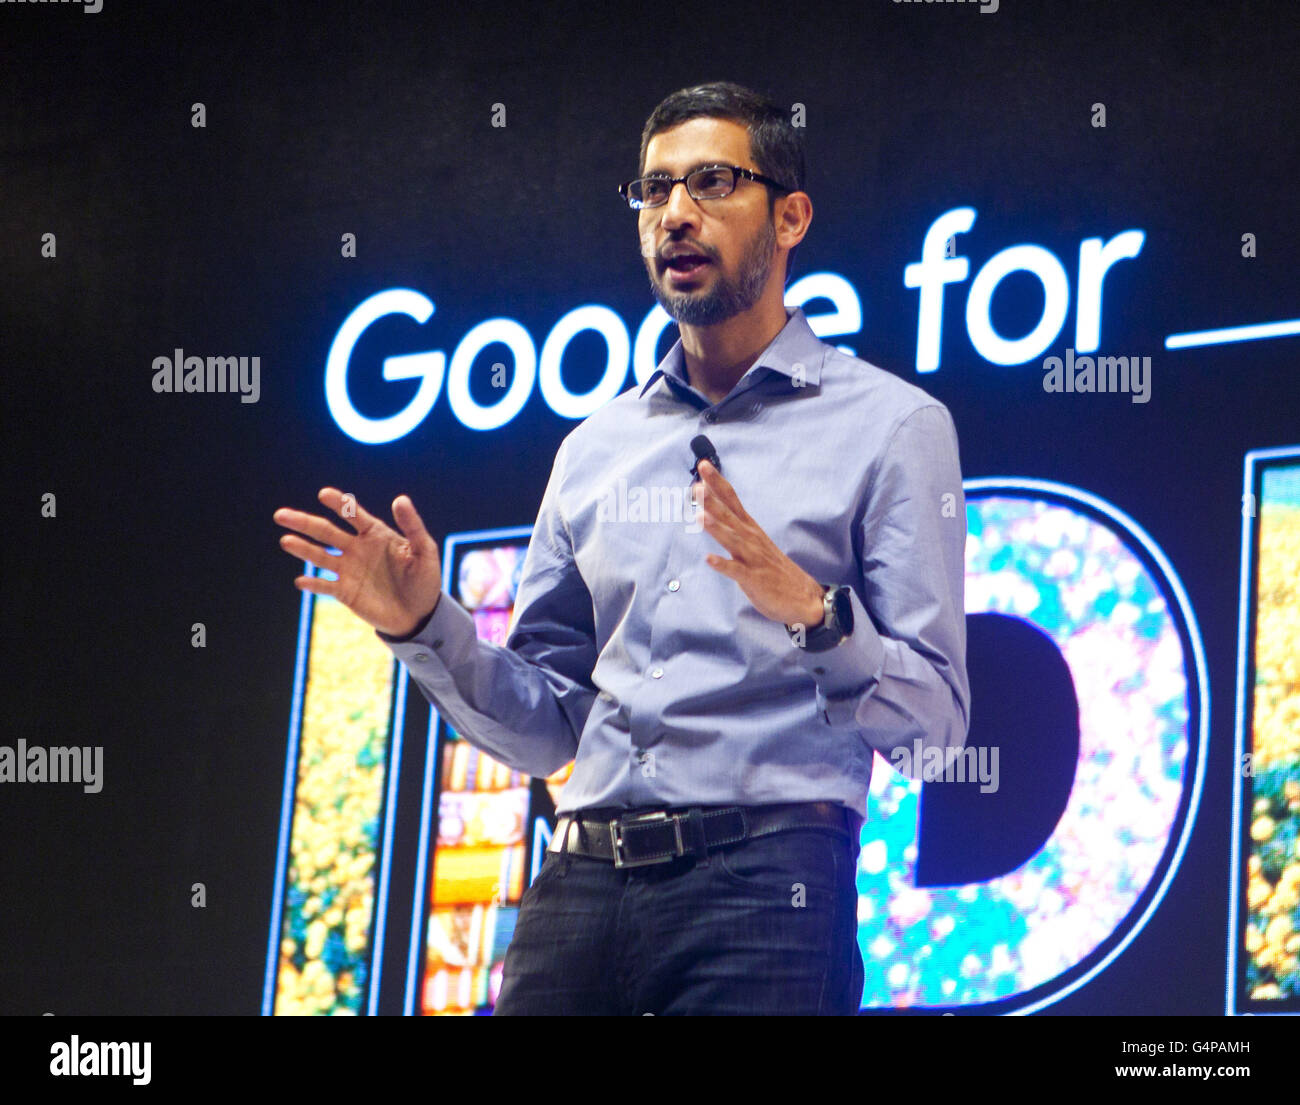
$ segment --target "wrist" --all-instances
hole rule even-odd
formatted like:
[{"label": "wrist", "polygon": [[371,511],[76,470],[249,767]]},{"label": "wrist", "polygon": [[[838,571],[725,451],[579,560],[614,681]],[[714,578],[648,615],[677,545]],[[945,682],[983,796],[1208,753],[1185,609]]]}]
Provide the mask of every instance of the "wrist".
[{"label": "wrist", "polygon": [[805,606],[805,615],[802,621],[805,628],[810,630],[821,626],[825,620],[825,587],[814,580],[811,584],[811,591]]},{"label": "wrist", "polygon": [[406,641],[418,635],[427,625],[432,618],[437,609],[437,605],[441,598],[441,591],[436,598],[433,606],[427,614],[421,617],[408,629],[404,632],[391,633],[381,630],[377,630],[382,638],[395,642]]},{"label": "wrist", "polygon": [[817,615],[800,625],[787,625],[787,629],[798,646],[811,653],[822,652],[839,644],[852,634],[854,617],[850,589],[844,585],[819,585],[823,595]]},{"label": "wrist", "polygon": [[787,629],[793,632],[795,627],[799,627],[806,631],[810,631],[822,625],[825,620],[825,590],[821,584],[814,581],[810,586],[810,592],[803,602],[795,619],[786,623]]}]

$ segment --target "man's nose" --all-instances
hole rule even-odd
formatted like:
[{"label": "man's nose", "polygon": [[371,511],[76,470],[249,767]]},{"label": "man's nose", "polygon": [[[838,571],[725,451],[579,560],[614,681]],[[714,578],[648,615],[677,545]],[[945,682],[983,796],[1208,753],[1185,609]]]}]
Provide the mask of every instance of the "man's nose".
[{"label": "man's nose", "polygon": [[661,209],[661,220],[665,229],[672,229],[686,222],[698,219],[699,209],[697,202],[689,193],[684,182],[677,182],[672,186],[668,199]]}]

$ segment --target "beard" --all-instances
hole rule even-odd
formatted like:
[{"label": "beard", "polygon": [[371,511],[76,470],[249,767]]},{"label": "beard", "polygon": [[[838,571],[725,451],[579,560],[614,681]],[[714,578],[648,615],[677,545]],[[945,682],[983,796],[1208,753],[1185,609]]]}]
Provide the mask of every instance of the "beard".
[{"label": "beard", "polygon": [[769,220],[749,243],[741,260],[737,277],[733,280],[719,269],[711,290],[703,292],[674,292],[668,289],[664,280],[656,276],[657,258],[645,258],[654,296],[670,317],[679,323],[696,326],[716,325],[752,308],[761,296],[771,273],[776,244],[774,224]]}]

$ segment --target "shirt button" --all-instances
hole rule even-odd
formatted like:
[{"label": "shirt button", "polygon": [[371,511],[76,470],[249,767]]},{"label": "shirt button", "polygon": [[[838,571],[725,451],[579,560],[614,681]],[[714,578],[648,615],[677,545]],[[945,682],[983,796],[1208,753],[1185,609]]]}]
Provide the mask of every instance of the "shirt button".
[{"label": "shirt button", "polygon": [[704,413],[704,418],[706,422],[713,423],[716,421],[717,415],[715,411],[709,410]]},{"label": "shirt button", "polygon": [[676,579],[668,581],[667,587],[669,591],[674,592],[678,591],[680,587],[680,581]]},{"label": "shirt button", "polygon": [[416,663],[423,663],[428,661],[429,657],[428,653],[422,652],[417,652],[413,658]]},{"label": "shirt button", "polygon": [[436,639],[433,643],[433,649],[440,649],[444,643],[442,639]]},{"label": "shirt button", "polygon": [[662,668],[655,668],[650,673],[652,678],[657,679],[661,678],[664,673]]}]

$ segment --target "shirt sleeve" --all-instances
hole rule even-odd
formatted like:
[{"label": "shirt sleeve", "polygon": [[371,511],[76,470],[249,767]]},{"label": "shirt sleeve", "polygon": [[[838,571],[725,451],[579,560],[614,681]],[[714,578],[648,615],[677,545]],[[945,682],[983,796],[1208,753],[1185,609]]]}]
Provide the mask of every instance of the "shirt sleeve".
[{"label": "shirt sleeve", "polygon": [[963,747],[969,728],[969,685],[965,659],[966,630],[964,604],[966,517],[955,426],[947,409],[937,402],[914,410],[895,430],[870,486],[862,523],[860,578],[852,589],[853,634],[831,649],[818,654],[796,649],[816,683],[818,706],[829,726],[859,729],[867,744],[887,757],[894,747]]},{"label": "shirt sleeve", "polygon": [[567,438],[559,448],[522,569],[511,630],[503,648],[478,637],[472,614],[444,592],[425,627],[405,641],[380,637],[407,669],[424,696],[460,735],[506,765],[534,776],[547,777],[575,757],[579,739],[597,695],[591,678],[596,660],[593,602],[575,564],[570,537],[558,507]]}]

